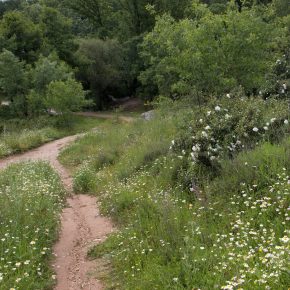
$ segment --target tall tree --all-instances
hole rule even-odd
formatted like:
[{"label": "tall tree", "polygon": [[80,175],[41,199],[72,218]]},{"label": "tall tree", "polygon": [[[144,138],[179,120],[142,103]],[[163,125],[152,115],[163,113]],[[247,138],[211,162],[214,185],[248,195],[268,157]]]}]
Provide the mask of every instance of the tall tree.
[{"label": "tall tree", "polygon": [[42,32],[40,26],[33,23],[33,21],[22,12],[18,11],[13,11],[5,14],[2,19],[0,23],[0,47],[1,49],[5,48],[11,51],[18,57],[22,60],[30,63],[36,60],[43,42]]}]

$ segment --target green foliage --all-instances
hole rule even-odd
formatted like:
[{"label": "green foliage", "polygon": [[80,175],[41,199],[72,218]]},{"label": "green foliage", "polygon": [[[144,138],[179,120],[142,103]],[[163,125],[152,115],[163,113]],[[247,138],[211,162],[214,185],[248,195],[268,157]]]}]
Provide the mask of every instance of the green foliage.
[{"label": "green foliage", "polygon": [[[229,158],[233,158],[238,152],[250,149],[265,141],[274,142],[278,142],[289,132],[289,110],[287,101],[279,101],[272,99],[265,100],[258,98],[254,98],[236,97],[228,95],[229,96],[221,99],[213,99],[205,106],[201,108],[194,118],[189,115],[188,120],[184,119],[186,126],[183,124],[172,147],[176,153],[189,159],[193,167],[199,170],[201,164],[205,167],[205,171],[201,174],[206,175],[215,169],[218,170],[222,159]],[[197,178],[199,177],[197,173],[193,171],[192,174]],[[200,179],[205,179],[203,175]]]},{"label": "green foliage", "polygon": [[69,79],[65,81],[54,81],[49,84],[47,88],[46,97],[46,106],[64,114],[67,113],[80,110],[84,106],[90,104],[85,98],[85,93],[83,89],[81,84],[72,79]]},{"label": "green foliage", "polygon": [[34,65],[31,73],[32,83],[32,87],[39,93],[43,94],[46,90],[48,85],[53,81],[64,81],[69,79],[73,77],[72,70],[65,62],[59,60],[58,56],[51,54],[47,57],[41,56]]},{"label": "green foliage", "polygon": [[1,95],[0,99],[8,100],[12,101],[18,96],[23,96],[27,89],[27,78],[25,70],[25,64],[18,59],[13,53],[5,49],[0,55],[0,85]]},{"label": "green foliage", "polygon": [[220,93],[227,92],[240,85],[248,92],[261,87],[265,80],[265,75],[270,68],[270,63],[275,61],[273,51],[277,46],[277,41],[285,35],[283,30],[273,23],[265,22],[262,17],[254,10],[244,10],[240,13],[237,11],[228,9],[227,14],[212,14],[204,5],[198,4],[193,6],[194,18],[177,21],[167,15],[159,17],[154,30],[145,36],[142,53],[147,69],[141,74],[140,79],[144,85],[155,85],[159,88],[159,92],[166,95],[176,93],[184,95],[194,92]]},{"label": "green foliage", "polygon": [[74,63],[73,54],[77,50],[77,45],[74,43],[72,31],[72,24],[70,19],[65,17],[60,11],[54,8],[43,6],[41,13],[40,24],[43,30],[45,45],[45,51],[49,53],[52,50],[56,50],[60,59],[66,61],[71,64]]},{"label": "green foliage", "polygon": [[64,203],[65,193],[59,177],[48,164],[41,162],[36,163],[23,163],[11,166],[0,173],[0,211],[1,215],[0,230],[1,242],[0,253],[1,257],[0,264],[0,272],[1,288],[6,289],[20,288],[21,289],[47,289],[53,286],[52,272],[50,266],[52,255],[52,248],[57,238],[59,227],[59,216]]},{"label": "green foliage", "polygon": [[41,48],[43,39],[41,29],[39,25],[33,23],[31,19],[22,12],[18,11],[6,12],[0,22],[0,30],[1,34],[0,43],[0,47],[1,49],[5,48],[9,50],[22,60],[24,60],[31,63],[31,62],[35,61]]},{"label": "green foliage", "polygon": [[79,75],[81,79],[88,83],[90,89],[96,105],[98,109],[102,109],[108,100],[105,99],[106,95],[111,93],[112,94],[122,88],[123,76],[122,68],[123,56],[122,49],[117,41],[113,40],[86,39],[80,41],[80,46],[77,55],[79,62],[80,70]]}]

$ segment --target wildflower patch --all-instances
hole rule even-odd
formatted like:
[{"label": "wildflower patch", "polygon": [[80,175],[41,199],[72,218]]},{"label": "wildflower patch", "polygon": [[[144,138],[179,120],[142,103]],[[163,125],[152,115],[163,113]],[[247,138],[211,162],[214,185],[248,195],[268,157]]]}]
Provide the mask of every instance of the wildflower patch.
[{"label": "wildflower patch", "polygon": [[53,274],[49,266],[49,262],[52,254],[52,246],[57,236],[60,213],[63,206],[65,195],[65,191],[59,177],[47,163],[41,162],[31,163],[14,164],[0,173],[0,280],[0,289],[46,289],[52,286],[53,282]]}]

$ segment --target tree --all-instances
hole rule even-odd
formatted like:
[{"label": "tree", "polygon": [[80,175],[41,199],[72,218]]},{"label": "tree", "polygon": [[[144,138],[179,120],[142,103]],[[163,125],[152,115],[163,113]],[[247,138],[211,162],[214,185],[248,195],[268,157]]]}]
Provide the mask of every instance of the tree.
[{"label": "tree", "polygon": [[24,13],[17,11],[13,11],[5,14],[2,19],[0,23],[0,49],[6,48],[15,54],[20,60],[24,60],[29,63],[30,63],[36,60],[42,45],[43,40],[42,33],[40,27],[32,22]]},{"label": "tree", "polygon": [[5,99],[14,102],[16,98],[20,96],[24,96],[27,91],[27,80],[24,63],[19,60],[13,53],[5,49],[0,55],[0,85],[1,95],[0,99]]},{"label": "tree", "polygon": [[64,81],[73,77],[73,73],[71,68],[64,62],[59,60],[56,54],[51,54],[47,57],[41,56],[35,64],[30,73],[32,82],[32,86],[37,93],[43,94],[47,88],[48,85],[53,81]]},{"label": "tree", "polygon": [[80,79],[84,82],[85,86],[91,90],[92,98],[93,98],[98,109],[103,108],[106,103],[106,99],[107,95],[122,88],[121,88],[124,82],[122,82],[123,78],[122,65],[123,60],[122,53],[122,49],[117,41],[113,40],[87,39],[81,41],[79,50],[77,54],[80,69],[79,74]]},{"label": "tree", "polygon": [[20,7],[22,0],[11,0],[7,1],[1,1],[0,4],[0,14],[2,18],[3,14],[7,12],[8,11],[10,11],[18,9]]},{"label": "tree", "polygon": [[41,24],[46,42],[47,47],[45,48],[49,51],[56,50],[60,59],[67,61],[69,63],[73,63],[73,54],[77,49],[77,45],[73,42],[72,25],[71,20],[60,13],[57,9],[49,7],[44,6],[41,13]]},{"label": "tree", "polygon": [[74,77],[72,70],[66,63],[60,60],[56,54],[51,54],[47,57],[41,56],[38,60],[30,70],[29,75],[31,82],[31,89],[27,97],[28,106],[28,110],[30,115],[39,115],[43,113],[46,109],[45,98],[46,92],[48,87],[51,82],[56,81],[66,81]]},{"label": "tree", "polygon": [[159,18],[153,31],[146,36],[143,44],[142,55],[147,67],[145,71],[141,73],[140,79],[145,86],[154,84],[159,88],[159,93],[168,95],[176,93],[181,94],[190,94],[194,92],[209,94],[218,94],[227,92],[240,85],[249,93],[262,86],[265,80],[265,75],[270,68],[272,61],[276,58],[277,39],[285,34],[279,26],[265,21],[254,9],[245,9],[240,13],[235,9],[229,8],[226,14],[213,14],[204,6],[198,3],[193,6],[194,19],[185,19],[178,22],[168,15]]}]

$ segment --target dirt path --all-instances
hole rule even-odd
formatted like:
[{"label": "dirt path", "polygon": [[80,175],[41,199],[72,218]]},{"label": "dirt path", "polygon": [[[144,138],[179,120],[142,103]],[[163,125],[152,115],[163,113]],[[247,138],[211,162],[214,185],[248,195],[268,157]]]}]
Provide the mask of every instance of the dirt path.
[{"label": "dirt path", "polygon": [[[62,214],[62,223],[59,241],[55,244],[54,252],[56,257],[53,265],[56,273],[57,284],[54,290],[78,290],[82,289],[89,290],[98,290],[103,289],[102,283],[94,278],[91,274],[96,270],[96,264],[92,261],[86,259],[87,252],[90,247],[105,240],[106,236],[113,231],[113,227],[109,219],[102,217],[99,212],[96,198],[86,195],[73,195],[67,199],[68,207],[65,208]],[[67,190],[72,193],[72,178],[63,166],[58,162],[57,157],[61,149],[77,138],[77,136],[71,136],[48,143],[36,149],[20,155],[16,155],[0,160],[0,169],[4,168],[10,164],[22,161],[35,160],[42,160],[50,162],[60,175]]]}]

